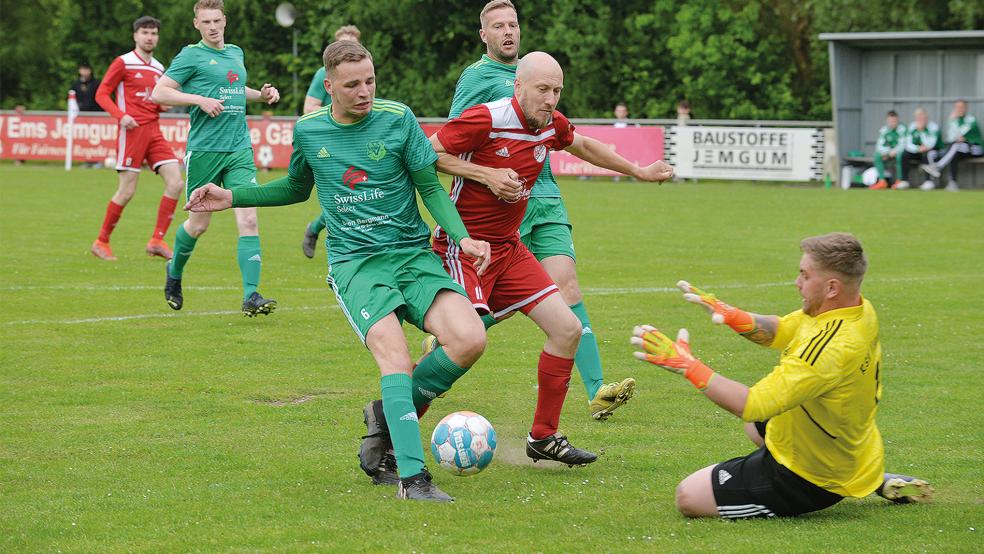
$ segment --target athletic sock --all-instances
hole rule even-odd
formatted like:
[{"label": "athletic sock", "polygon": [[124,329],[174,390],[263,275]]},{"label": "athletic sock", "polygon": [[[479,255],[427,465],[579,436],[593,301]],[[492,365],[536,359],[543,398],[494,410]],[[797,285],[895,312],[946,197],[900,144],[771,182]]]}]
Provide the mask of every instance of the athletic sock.
[{"label": "athletic sock", "polygon": [[580,375],[587,394],[587,398],[589,402],[593,399],[603,384],[603,372],[597,340],[592,330],[588,314],[582,301],[570,307],[581,323],[582,327],[581,339],[575,357],[575,364]]},{"label": "athletic sock", "polygon": [[170,263],[170,277],[177,279],[181,279],[183,274],[183,269],[190,257],[197,242],[197,238],[192,237],[188,234],[183,225],[179,225],[176,232],[175,239],[175,244],[173,252],[173,257]]},{"label": "athletic sock", "polygon": [[110,200],[107,206],[105,217],[98,238],[99,241],[108,243],[110,240],[110,236],[115,228],[116,225],[121,216],[124,206],[118,204]]},{"label": "athletic sock", "polygon": [[531,434],[534,440],[543,439],[557,432],[561,411],[567,392],[574,360],[555,356],[543,351],[540,356],[538,367],[538,383],[537,404]]},{"label": "athletic sock", "polygon": [[420,436],[420,429],[412,398],[412,378],[405,374],[393,374],[381,377],[381,385],[383,408],[392,443],[400,477],[405,478],[421,473],[424,465],[424,454]]},{"label": "athletic sock", "polygon": [[159,204],[156,224],[152,239],[163,239],[173,219],[177,203],[177,199],[173,199],[166,196],[162,196]]},{"label": "athletic sock", "polygon": [[325,229],[325,223],[323,215],[319,215],[318,217],[309,223],[308,228],[309,231],[314,234],[320,234],[321,231]]},{"label": "athletic sock", "polygon": [[481,319],[486,330],[500,322],[494,318],[491,314],[486,314],[481,316]]},{"label": "athletic sock", "polygon": [[260,241],[259,236],[240,236],[238,241],[237,250],[237,257],[242,277],[243,287],[243,299],[246,300],[256,291],[260,280],[261,266],[261,258]]},{"label": "athletic sock", "polygon": [[453,383],[467,372],[468,368],[460,367],[449,358],[444,350],[443,345],[439,347],[426,356],[414,369],[412,377],[412,396],[414,405],[418,411],[418,416],[424,415],[420,408],[426,407],[436,397],[446,392],[452,387]]}]

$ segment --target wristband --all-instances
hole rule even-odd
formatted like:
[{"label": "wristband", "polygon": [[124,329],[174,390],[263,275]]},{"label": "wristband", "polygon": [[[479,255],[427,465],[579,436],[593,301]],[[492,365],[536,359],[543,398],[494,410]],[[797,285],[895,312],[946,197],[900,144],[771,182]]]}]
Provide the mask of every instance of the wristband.
[{"label": "wristband", "polygon": [[710,368],[700,361],[695,359],[693,363],[688,367],[684,375],[698,390],[703,391],[708,385],[711,379],[716,373]]}]

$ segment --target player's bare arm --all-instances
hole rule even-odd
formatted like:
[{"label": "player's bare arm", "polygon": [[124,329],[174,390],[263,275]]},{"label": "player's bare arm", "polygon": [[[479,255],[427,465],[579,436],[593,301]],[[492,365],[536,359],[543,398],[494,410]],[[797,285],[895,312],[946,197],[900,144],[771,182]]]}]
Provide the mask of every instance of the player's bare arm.
[{"label": "player's bare arm", "polygon": [[260,101],[270,104],[278,102],[280,98],[278,89],[269,83],[264,83],[262,87],[258,90],[249,87],[245,87],[247,101],[255,102]]},{"label": "player's bare arm", "polygon": [[153,101],[161,105],[176,106],[197,106],[211,117],[217,117],[223,110],[223,100],[216,99],[198,95],[186,93],[181,90],[180,84],[173,79],[165,75],[160,78],[151,95]]},{"label": "player's bare arm", "polygon": [[645,167],[641,167],[618,154],[614,150],[598,140],[575,133],[573,143],[564,150],[585,161],[597,166],[631,176],[643,181],[661,182],[673,177],[673,167],[662,161],[658,161]]},{"label": "player's bare arm", "polygon": [[519,176],[514,170],[507,168],[492,168],[480,166],[461,159],[447,152],[435,133],[430,138],[431,143],[438,155],[437,169],[443,173],[458,176],[481,183],[488,187],[497,197],[510,202],[517,200],[523,187],[518,180]]},{"label": "player's bare arm", "polygon": [[318,109],[322,108],[322,103],[320,99],[310,96],[305,96],[305,100],[303,108],[303,113],[309,113]]},{"label": "player's bare arm", "polygon": [[214,184],[210,183],[193,191],[184,207],[185,211],[198,212],[212,212],[224,210],[232,207],[233,194],[231,190],[224,189]]},{"label": "player's bare arm", "polygon": [[726,324],[739,334],[754,343],[765,346],[771,345],[775,339],[779,324],[779,317],[775,315],[762,315],[744,311],[720,300],[715,295],[706,292],[692,285],[688,282],[681,280],[676,284],[683,292],[684,300],[699,305],[707,310],[711,315],[713,324]]}]

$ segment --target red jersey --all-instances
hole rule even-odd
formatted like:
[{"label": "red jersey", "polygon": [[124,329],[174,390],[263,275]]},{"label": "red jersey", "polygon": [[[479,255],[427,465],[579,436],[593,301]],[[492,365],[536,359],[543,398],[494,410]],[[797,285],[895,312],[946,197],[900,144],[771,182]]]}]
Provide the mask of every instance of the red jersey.
[{"label": "red jersey", "polygon": [[[450,195],[472,239],[494,242],[502,242],[515,238],[524,215],[532,187],[541,171],[550,150],[563,149],[573,143],[574,127],[564,115],[554,110],[550,124],[539,130],[530,130],[516,98],[512,97],[474,106],[464,111],[459,117],[448,122],[436,134],[447,152],[478,165],[493,168],[510,168],[517,172],[523,187],[519,200],[510,203],[498,198],[483,184],[459,177],[454,177]],[[435,231],[435,238],[441,238],[441,230],[439,226]]]},{"label": "red jersey", "polygon": [[[96,93],[96,100],[103,109],[117,119],[121,119],[123,115],[130,115],[140,125],[158,120],[161,106],[151,101],[151,93],[164,71],[163,65],[152,56],[149,62],[142,59],[135,49],[116,58],[109,67]],[[115,90],[115,104],[110,97],[110,93]]]}]

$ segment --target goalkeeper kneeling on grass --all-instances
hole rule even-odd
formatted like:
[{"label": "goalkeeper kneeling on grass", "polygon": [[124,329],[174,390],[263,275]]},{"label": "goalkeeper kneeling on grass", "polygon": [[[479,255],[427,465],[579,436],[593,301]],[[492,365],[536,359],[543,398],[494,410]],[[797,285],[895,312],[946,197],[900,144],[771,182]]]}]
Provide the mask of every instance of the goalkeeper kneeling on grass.
[{"label": "goalkeeper kneeling on grass", "polygon": [[731,306],[681,280],[684,299],[710,310],[713,322],[725,324],[750,341],[782,351],[780,361],[770,373],[750,388],[717,373],[691,354],[688,331],[681,329],[675,342],[650,325],[637,326],[630,342],[640,350],[634,356],[686,377],[706,397],[744,420],[746,432],[759,449],[748,455],[703,468],[685,478],[676,489],[676,507],[687,517],[718,517],[734,519],[767,516],[792,516],[824,509],[848,496],[861,498],[874,492],[894,502],[928,502],[933,490],[925,481],[902,475],[884,473],[882,439],[875,422],[883,373],[877,316],[871,303],[861,296],[860,288],[867,264],[860,242],[851,234],[835,233],[804,239],[796,285],[802,298],[802,308],[783,317],[750,313]]}]

